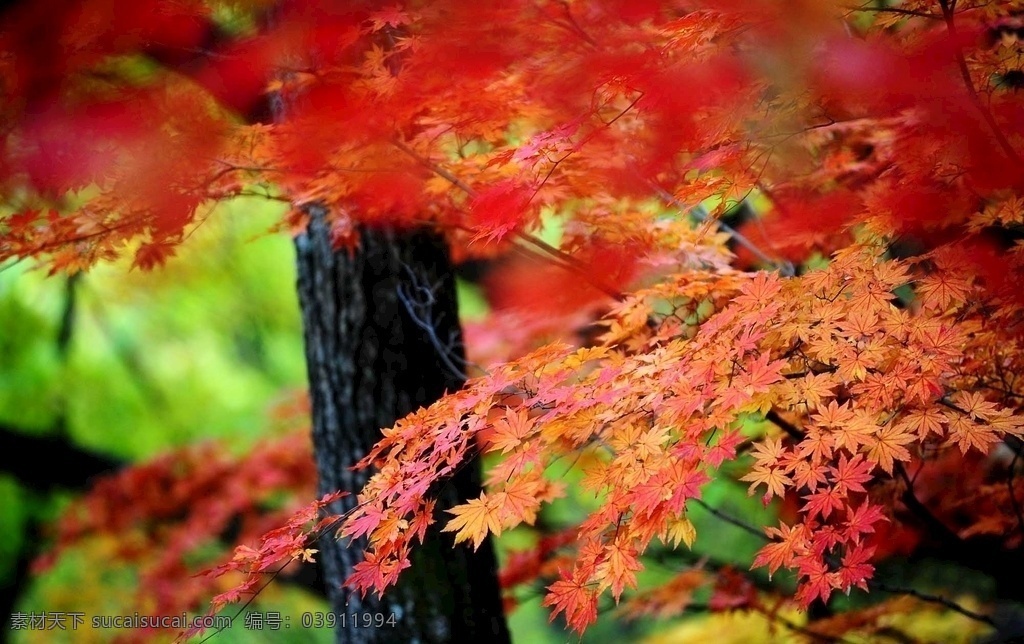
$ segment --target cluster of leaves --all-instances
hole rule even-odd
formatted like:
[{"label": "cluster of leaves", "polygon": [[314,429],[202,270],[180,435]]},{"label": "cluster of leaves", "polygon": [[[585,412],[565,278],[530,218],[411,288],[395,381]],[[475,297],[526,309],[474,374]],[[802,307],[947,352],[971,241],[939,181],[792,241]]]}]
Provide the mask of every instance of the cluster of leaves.
[{"label": "cluster of leaves", "polygon": [[[545,472],[556,459],[570,458],[602,505],[576,528],[571,561],[549,587],[545,603],[579,632],[594,620],[602,592],[617,598],[636,585],[641,555],[653,541],[689,545],[696,536],[686,508],[723,463],[754,455],[744,480],[767,501],[779,496],[795,510],[769,537],[755,564],[797,571],[801,604],[868,584],[879,545],[871,541],[903,506],[949,530],[919,499],[908,466],[936,460],[956,464],[1021,435],[1021,297],[1014,285],[1020,276],[1024,113],[1012,86],[1022,67],[1016,13],[999,2],[922,0],[852,11],[841,3],[634,2],[603,0],[471,3],[437,0],[327,12],[315,2],[287,3],[262,32],[222,46],[221,56],[184,60],[179,53],[202,42],[205,6],[156,2],[173,19],[115,39],[123,21],[87,38],[79,21],[68,19],[59,31],[79,54],[62,58],[12,28],[3,32],[3,75],[18,100],[5,102],[3,183],[21,190],[15,214],[4,219],[0,258],[48,254],[54,268],[81,269],[137,238],[136,265],[156,267],[199,220],[204,201],[255,191],[293,203],[288,225],[301,227],[308,203],[331,206],[338,245],[356,244],[356,225],[439,226],[460,257],[516,250],[559,269],[542,277],[515,258],[506,267],[515,317],[546,309],[520,300],[551,302],[561,321],[602,314],[599,335],[582,348],[554,343],[494,366],[460,390],[396,423],[362,464],[378,468],[340,534],[368,538],[371,549],[348,583],[362,591],[386,589],[408,564],[408,551],[436,518],[428,490],[479,454],[501,454],[482,496],[454,509],[444,529],[473,544],[535,519],[539,510],[563,491]],[[713,219],[753,194],[765,202],[769,218],[741,230],[745,250],[736,265],[776,268],[818,252],[830,257],[826,267],[796,276],[735,269]],[[975,504],[994,513],[976,532],[1020,528],[1013,458],[1008,485],[989,484]],[[780,429],[759,441],[746,440],[739,426],[750,415],[763,415]],[[557,249],[536,236],[547,212],[569,220]],[[96,193],[76,208],[51,196],[91,183]],[[251,115],[261,95],[280,107],[272,125]],[[718,204],[693,224],[682,211],[713,196]],[[161,65],[129,85],[142,53]],[[41,17],[27,9],[17,26],[36,25]]]},{"label": "cluster of leaves", "polygon": [[[52,565],[65,549],[86,544],[93,536],[118,535],[117,546],[108,556],[137,570],[138,582],[146,591],[137,595],[135,610],[164,615],[180,614],[203,605],[213,593],[223,592],[237,600],[239,576],[199,575],[222,557],[237,542],[252,542],[264,535],[261,555],[269,564],[309,557],[306,539],[310,526],[305,525],[323,507],[318,503],[296,512],[314,494],[315,484],[309,441],[291,438],[262,442],[240,459],[218,444],[206,443],[174,452],[99,480],[89,494],[73,504],[55,526],[54,547],[35,564],[39,572]],[[256,550],[241,548],[217,571],[247,570]]]},{"label": "cluster of leaves", "polygon": [[[963,388],[995,373],[964,371],[963,349],[984,333],[999,339],[1005,327],[985,308],[933,287],[947,278],[934,269],[915,279],[909,264],[878,259],[879,248],[867,244],[848,247],[825,268],[788,281],[768,273],[689,273],[627,297],[606,320],[609,330],[599,345],[581,349],[551,346],[495,368],[486,376],[392,427],[364,462],[379,467],[341,533],[346,536],[369,534],[372,552],[349,581],[359,589],[384,589],[407,563],[407,549],[432,518],[432,503],[423,493],[477,452],[499,452],[507,457],[488,473],[488,493],[454,510],[446,529],[477,546],[484,537],[534,520],[539,506],[560,491],[543,473],[555,459],[576,454],[586,463],[583,486],[601,495],[603,506],[577,528],[578,559],[551,587],[547,601],[580,631],[596,617],[597,596],[606,589],[617,599],[625,588],[635,586],[641,555],[656,537],[669,544],[691,543],[695,534],[685,509],[721,462],[736,459],[743,439],[737,428],[743,413],[770,413],[799,419],[779,422],[789,435],[765,438],[753,448],[754,465],[743,479],[770,498],[795,493],[800,499],[798,521],[768,530],[773,542],[763,548],[754,565],[796,568],[802,581],[796,598],[805,605],[856,585],[867,590],[873,548],[864,541],[886,517],[883,505],[869,499],[868,487],[875,479],[901,471],[913,459],[908,444],[919,449],[986,449],[1007,435],[1021,435],[1024,421],[1009,408]],[[919,294],[912,307],[896,306],[894,290],[912,283]],[[962,295],[981,296],[965,282]],[[973,368],[994,369],[992,363],[974,364]]]}]

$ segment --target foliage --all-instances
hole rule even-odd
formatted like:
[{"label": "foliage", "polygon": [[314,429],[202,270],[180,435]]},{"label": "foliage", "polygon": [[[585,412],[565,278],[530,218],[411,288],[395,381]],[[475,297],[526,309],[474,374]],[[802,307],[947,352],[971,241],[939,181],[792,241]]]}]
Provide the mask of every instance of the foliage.
[{"label": "foliage", "polygon": [[[235,534],[237,539],[248,541],[287,520],[302,526],[304,514],[293,516],[295,503],[281,504],[281,491],[312,494],[309,445],[290,437],[285,440],[263,442],[244,459],[234,459],[219,446],[210,443],[173,453],[99,481],[91,494],[68,510],[55,535],[59,544],[76,543],[92,535],[119,534],[121,550],[113,555],[123,561],[140,563],[139,582],[147,588],[155,614],[172,614],[209,596],[210,584],[195,576],[190,558],[202,565],[204,547],[218,554],[224,546],[216,542],[219,535]],[[298,557],[306,549],[293,546],[287,553]],[[244,561],[242,554],[237,552],[234,562]],[[58,550],[49,552],[47,560],[59,554]]]},{"label": "foliage", "polygon": [[[310,501],[314,476],[308,447],[308,403],[296,389],[305,377],[295,299],[293,258],[287,238],[266,234],[266,228],[282,214],[276,204],[243,200],[226,204],[160,272],[128,272],[129,262],[101,266],[71,281],[49,278],[31,262],[5,267],[0,276],[4,379],[0,408],[4,438],[18,428],[60,445],[62,440],[89,455],[114,455],[106,467],[115,468],[120,460],[161,458],[134,474],[98,484],[91,496],[69,513],[71,490],[87,485],[74,448],[64,457],[40,449],[60,466],[38,471],[44,486],[3,475],[1,524],[8,535],[0,583],[6,593],[20,590],[16,611],[83,611],[88,615],[133,613],[171,604],[165,615],[196,609],[238,579],[204,580],[193,575],[217,562],[240,540],[248,543]],[[293,582],[263,593],[257,607],[266,611],[302,595]],[[54,631],[15,631],[14,642],[57,641]],[[110,641],[111,629],[77,630],[74,641]],[[15,572],[40,553],[45,553],[45,568]],[[70,329],[66,355],[58,355],[59,326]],[[24,450],[6,456],[33,464],[41,458]],[[199,440],[209,444],[167,454]],[[293,581],[294,565],[278,578]],[[61,511],[67,522],[49,528]],[[83,506],[104,510],[93,517]],[[320,609],[308,592],[310,610]],[[124,485],[141,482],[135,493]],[[94,529],[82,530],[86,521],[94,521]]]},{"label": "foliage", "polygon": [[[286,200],[293,208],[281,227],[301,228],[308,204],[330,205],[338,247],[358,245],[358,226],[436,226],[447,234],[457,257],[529,255],[505,260],[490,282],[497,326],[515,333],[466,387],[396,423],[362,463],[377,469],[340,534],[369,537],[370,550],[348,583],[361,592],[385,590],[408,564],[408,553],[436,517],[430,492],[478,455],[499,457],[487,472],[487,491],[443,517],[455,541],[473,543],[537,521],[542,508],[565,492],[550,468],[562,460],[583,471],[581,485],[600,501],[565,542],[547,543],[515,579],[547,578],[545,605],[581,634],[596,618],[601,596],[619,599],[637,586],[645,552],[700,539],[689,514],[709,481],[734,464],[765,504],[780,498],[781,523],[770,528],[753,566],[795,572],[800,607],[830,603],[835,591],[870,590],[877,563],[895,553],[931,547],[1006,584],[1008,562],[1020,562],[1021,373],[1021,189],[1020,16],[1013,4],[916,0],[851,9],[836,2],[452,2],[434,0],[329,11],[315,2],[286,3],[258,33],[218,42],[216,56],[185,58],[209,36],[203,4],[157,2],[109,21],[107,3],[93,2],[58,24],[62,50],[22,35],[53,16],[25,8],[4,34],[3,74],[15,100],[5,102],[4,185],[16,196],[4,221],[0,257],[46,256],[53,270],[77,271],[129,249],[139,269],[159,267],[206,214],[206,203],[246,193]],[[683,611],[687,591],[704,588],[712,611],[763,606],[751,579],[723,569],[698,574],[695,568],[668,582],[677,603],[670,611],[656,592],[623,605],[632,615]],[[718,219],[744,200],[764,203],[765,217],[730,236],[743,247],[734,257]],[[546,212],[566,220],[558,248],[537,237]],[[261,101],[287,106],[287,118],[259,119]],[[752,439],[740,431],[753,416],[775,427]],[[954,472],[964,472],[966,500],[943,489]],[[830,258],[821,268],[791,271],[814,252]],[[78,204],[62,195],[87,184],[96,192]],[[277,550],[256,560],[256,571],[281,555]],[[147,20],[155,8],[171,18]]]}]

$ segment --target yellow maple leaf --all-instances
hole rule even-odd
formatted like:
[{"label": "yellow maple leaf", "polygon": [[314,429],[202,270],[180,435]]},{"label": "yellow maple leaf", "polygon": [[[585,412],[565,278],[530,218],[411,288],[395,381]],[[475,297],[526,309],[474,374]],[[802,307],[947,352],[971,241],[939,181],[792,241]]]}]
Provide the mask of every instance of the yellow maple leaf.
[{"label": "yellow maple leaf", "polygon": [[483,541],[489,531],[497,535],[501,534],[501,524],[499,516],[499,505],[483,491],[479,499],[475,499],[447,511],[456,516],[449,521],[442,531],[447,532],[456,532],[455,543],[471,540],[476,550]]},{"label": "yellow maple leaf", "polygon": [[672,521],[667,525],[665,538],[673,543],[673,547],[678,547],[680,542],[684,543],[690,549],[696,537],[696,531],[694,526],[690,520],[686,517],[682,517]]}]

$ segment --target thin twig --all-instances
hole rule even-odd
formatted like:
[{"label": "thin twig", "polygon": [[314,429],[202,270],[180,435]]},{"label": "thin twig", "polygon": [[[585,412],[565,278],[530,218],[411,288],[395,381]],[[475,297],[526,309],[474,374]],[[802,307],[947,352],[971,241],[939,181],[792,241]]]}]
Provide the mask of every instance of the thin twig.
[{"label": "thin twig", "polygon": [[398,139],[396,138],[391,141],[397,148],[437,175],[445,179],[471,197],[475,195],[475,190],[455,175],[443,167],[432,162],[428,159],[420,155]]},{"label": "thin twig", "polygon": [[586,276],[589,283],[606,295],[617,301],[624,301],[624,295],[615,289],[588,275],[594,269],[572,256],[549,244],[534,235],[520,231],[516,233],[518,238],[537,247],[566,264],[572,269]]},{"label": "thin twig", "polygon": [[[277,569],[269,572],[267,581],[259,588],[249,591],[250,597],[238,609],[234,614],[228,618],[228,624],[233,625],[236,619],[242,615],[262,592],[266,588],[275,581],[280,574],[293,560],[289,560],[282,565]],[[228,627],[224,626],[216,628],[200,640],[198,644],[204,644],[225,630]],[[175,642],[179,641],[176,638]]]},{"label": "thin twig", "polygon": [[863,5],[858,7],[846,7],[851,12],[860,12],[887,13],[903,15],[910,17],[919,17],[929,19],[942,19],[941,15],[925,12],[898,8],[896,7],[876,7]]},{"label": "thin twig", "polygon": [[796,633],[804,635],[815,641],[831,643],[846,644],[852,644],[852,641],[841,636],[835,636],[822,633],[805,626],[800,625],[787,618],[780,615],[774,610],[768,610],[760,606],[756,606],[751,609],[760,613],[769,620],[777,622]]},{"label": "thin twig", "polygon": [[595,48],[600,48],[599,43],[590,36],[578,23],[573,15],[572,16],[571,8],[568,2],[563,0],[560,4],[562,5],[566,18],[566,24],[568,24],[571,31],[576,34],[582,39]]},{"label": "thin twig", "polygon": [[768,541],[772,541],[763,531],[752,525],[719,510],[709,505],[701,499],[693,497],[692,501],[705,510],[718,518],[759,538]]},{"label": "thin twig", "polygon": [[437,322],[433,318],[433,309],[436,302],[435,293],[440,284],[429,286],[420,282],[419,278],[409,266],[403,265],[405,270],[409,277],[412,289],[407,291],[406,285],[400,283],[397,287],[397,294],[413,322],[424,331],[429,341],[436,351],[446,368],[456,377],[463,381],[468,379],[466,373],[452,361],[451,356],[455,351],[455,338],[451,338],[447,346],[443,344],[437,336]]},{"label": "thin twig", "polygon": [[895,588],[879,582],[870,582],[869,584],[872,589],[893,594],[900,594],[910,596],[925,602],[940,605],[971,619],[986,624],[995,628],[997,623],[990,617],[970,610],[951,600],[941,596],[922,592],[909,588]]}]

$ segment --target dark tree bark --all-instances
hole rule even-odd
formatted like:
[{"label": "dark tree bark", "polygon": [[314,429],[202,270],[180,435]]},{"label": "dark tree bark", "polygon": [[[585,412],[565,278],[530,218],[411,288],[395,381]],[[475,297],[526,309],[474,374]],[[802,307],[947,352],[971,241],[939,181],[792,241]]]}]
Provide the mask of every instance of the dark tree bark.
[{"label": "dark tree bark", "polygon": [[[329,224],[323,208],[313,206],[308,230],[296,238],[299,298],[302,311],[313,414],[313,440],[321,494],[343,489],[352,493],[331,509],[340,514],[355,506],[355,496],[370,474],[366,471],[353,472],[348,468],[366,454],[380,436],[380,429],[462,385],[462,378],[449,363],[462,357],[452,266],[443,240],[429,232],[360,231],[360,246],[354,251],[332,249]],[[493,546],[488,539],[476,553],[464,544],[456,546],[436,530],[444,522],[436,523],[423,546],[413,550],[412,567],[404,572],[398,584],[379,599],[374,594],[362,598],[339,586],[361,559],[365,542],[344,543],[325,536],[318,545],[333,611],[340,614],[370,612],[396,616],[396,626],[376,629],[337,628],[337,643],[399,642],[508,642],[509,638],[503,614]],[[432,315],[437,338],[455,339],[454,356],[445,357],[409,313],[400,296],[400,288],[415,284],[436,286]],[[465,468],[439,491],[438,512],[479,494],[481,487],[478,465]]]}]

